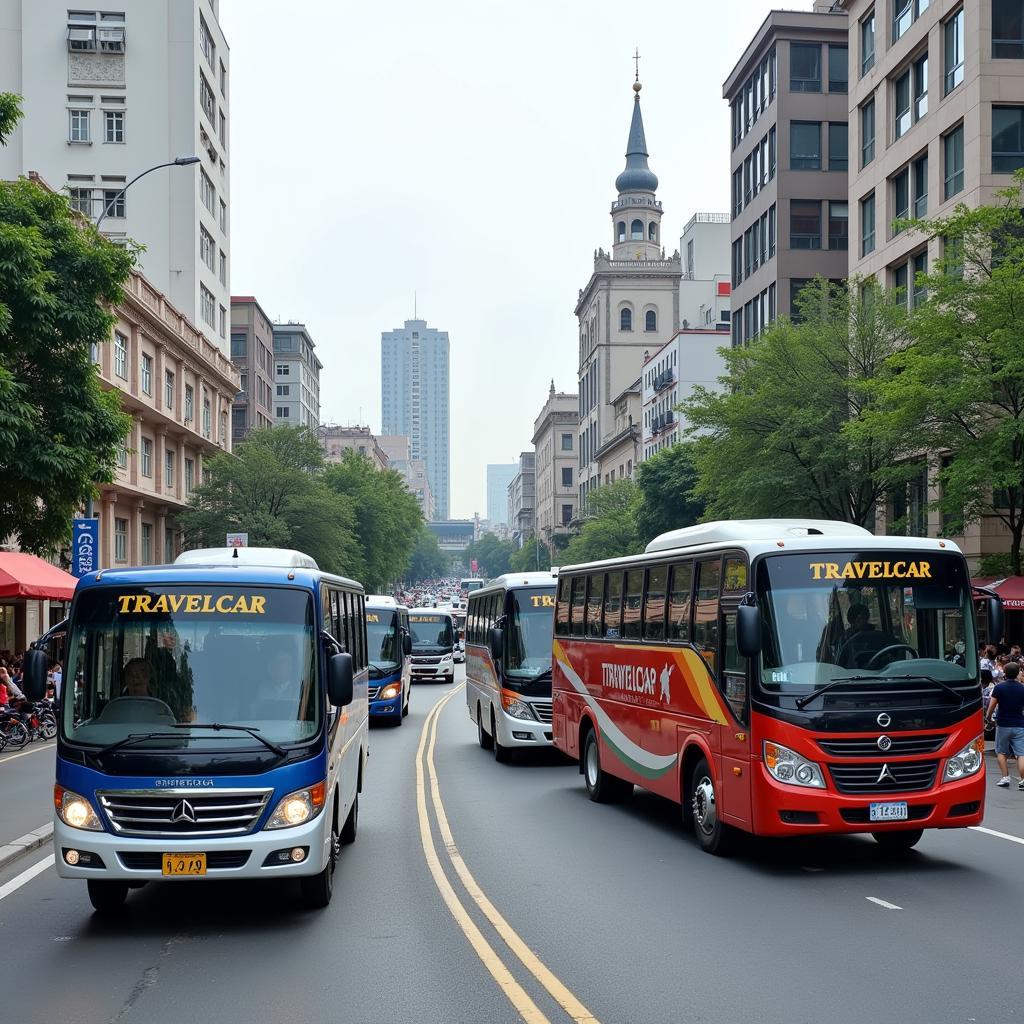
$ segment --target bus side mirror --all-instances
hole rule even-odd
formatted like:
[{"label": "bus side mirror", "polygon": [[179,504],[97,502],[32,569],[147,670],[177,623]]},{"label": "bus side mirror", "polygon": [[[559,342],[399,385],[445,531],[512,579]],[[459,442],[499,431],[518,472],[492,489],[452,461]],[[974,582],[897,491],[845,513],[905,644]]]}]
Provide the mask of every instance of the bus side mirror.
[{"label": "bus side mirror", "polygon": [[328,661],[328,696],[332,706],[343,707],[351,704],[353,697],[354,676],[352,655],[346,652],[333,654]]},{"label": "bus side mirror", "polygon": [[412,644],[411,635],[406,631],[403,635],[403,651],[405,656],[410,656],[412,652]]},{"label": "bus side mirror", "polygon": [[45,695],[49,663],[49,658],[44,650],[32,649],[25,653],[23,660],[23,680],[22,687],[28,700],[34,702],[42,700]]},{"label": "bus side mirror", "polygon": [[762,645],[761,626],[761,620],[758,608],[752,605],[741,605],[737,610],[737,646],[740,653],[747,658],[754,658],[760,653]]},{"label": "bus side mirror", "polygon": [[490,652],[493,660],[498,661],[502,657],[503,639],[503,632],[500,628],[492,627],[489,631],[488,637]]},{"label": "bus side mirror", "polygon": [[1001,599],[996,596],[989,596],[988,601],[987,615],[988,623],[988,636],[993,643],[999,644],[1003,638],[1004,624],[1003,606]]}]

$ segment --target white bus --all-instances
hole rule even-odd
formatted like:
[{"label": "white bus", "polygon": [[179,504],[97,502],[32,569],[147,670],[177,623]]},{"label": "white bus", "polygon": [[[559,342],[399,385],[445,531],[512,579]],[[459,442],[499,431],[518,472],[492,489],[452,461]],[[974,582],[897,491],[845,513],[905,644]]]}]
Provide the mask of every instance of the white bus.
[{"label": "white bus", "polygon": [[467,666],[466,700],[470,718],[477,724],[478,742],[483,749],[493,751],[496,760],[504,763],[515,748],[546,747],[552,743],[551,663],[553,615],[558,577],[548,571],[501,575],[469,596],[466,638]]},{"label": "white bus", "polygon": [[460,591],[461,595],[466,596],[484,586],[485,582],[482,578],[465,578],[460,580]]}]

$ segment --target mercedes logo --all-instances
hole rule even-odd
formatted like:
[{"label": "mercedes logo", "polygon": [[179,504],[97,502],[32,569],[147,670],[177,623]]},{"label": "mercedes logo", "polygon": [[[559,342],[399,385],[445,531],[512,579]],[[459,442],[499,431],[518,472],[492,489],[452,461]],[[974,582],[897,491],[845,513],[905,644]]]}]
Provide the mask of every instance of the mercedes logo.
[{"label": "mercedes logo", "polygon": [[891,723],[891,718],[888,713],[883,712],[878,715],[876,720],[878,725],[882,728],[887,728]]},{"label": "mercedes logo", "polygon": [[885,751],[889,750],[893,744],[891,738],[886,735],[881,735],[877,740],[877,745],[880,750]]},{"label": "mercedes logo", "polygon": [[887,781],[895,783],[896,780],[889,767],[888,764],[883,764],[881,771],[876,781],[876,785],[881,785],[882,783]]},{"label": "mercedes logo", "polygon": [[189,801],[183,799],[177,803],[172,811],[170,819],[172,823],[186,822],[195,823],[197,820],[195,810]]}]

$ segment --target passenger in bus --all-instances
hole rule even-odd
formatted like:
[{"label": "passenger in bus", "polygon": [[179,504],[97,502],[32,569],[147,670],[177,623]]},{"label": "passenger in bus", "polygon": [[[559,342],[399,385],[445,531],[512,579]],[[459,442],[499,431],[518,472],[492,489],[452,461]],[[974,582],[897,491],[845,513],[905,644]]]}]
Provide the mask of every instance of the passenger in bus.
[{"label": "passenger in bus", "polygon": [[121,695],[125,697],[151,697],[152,671],[150,664],[143,658],[133,658],[127,662],[122,670],[123,685]]}]

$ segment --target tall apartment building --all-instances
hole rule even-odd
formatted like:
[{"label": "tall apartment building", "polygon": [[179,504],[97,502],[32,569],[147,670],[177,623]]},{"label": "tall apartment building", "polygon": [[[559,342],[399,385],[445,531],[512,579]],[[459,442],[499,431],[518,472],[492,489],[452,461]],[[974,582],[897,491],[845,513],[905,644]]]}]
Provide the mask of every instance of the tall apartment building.
[{"label": "tall apartment building", "polygon": [[731,312],[730,257],[730,214],[700,212],[694,214],[687,223],[681,236],[679,249],[682,260],[682,276],[679,287],[679,327],[683,329],[718,330],[729,323]]},{"label": "tall apartment building", "polygon": [[486,518],[491,526],[508,525],[508,486],[517,473],[519,468],[517,463],[511,464],[488,464],[486,468]]},{"label": "tall apartment building", "polygon": [[575,448],[579,424],[578,394],[556,392],[553,379],[546,402],[535,420],[533,439],[535,458],[535,502],[534,527],[537,537],[550,544],[555,536],[567,533],[576,515],[578,496],[575,475],[577,464]]},{"label": "tall apartment building", "polygon": [[[661,345],[671,337],[679,321],[679,285],[682,271],[678,252],[666,260],[661,237],[662,204],[656,197],[658,178],[648,166],[648,155],[640,102],[641,82],[633,83],[634,100],[624,169],[614,181],[618,195],[611,205],[613,242],[611,254],[600,248],[595,254],[593,274],[580,292],[574,311],[579,323],[579,399],[578,494],[581,507],[589,490],[601,485],[603,457],[609,452],[617,459],[622,439],[621,406],[630,404],[628,393],[640,377],[644,351]],[[637,458],[628,459],[631,468]],[[639,398],[635,410],[639,417]]]},{"label": "tall apartment building", "polygon": [[527,540],[535,534],[535,509],[536,493],[535,470],[535,453],[531,451],[524,451],[520,455],[517,473],[508,486],[508,520],[513,539],[521,549]]},{"label": "tall apartment building", "polygon": [[404,322],[403,328],[382,333],[381,354],[382,433],[409,436],[412,460],[426,463],[436,518],[445,521],[449,515],[450,481],[449,337],[447,332],[430,328],[425,320],[412,319]]},{"label": "tall apartment building", "polygon": [[812,12],[770,11],[722,87],[731,111],[731,229],[732,343],[737,346],[757,336],[768,323],[793,312],[793,297],[815,275],[837,280],[847,277],[848,223],[847,180],[848,158],[848,54],[846,13],[830,0],[816,0]]},{"label": "tall apartment building", "polygon": [[243,441],[250,430],[274,426],[274,391],[275,369],[273,345],[273,324],[254,296],[231,296],[231,360],[240,373],[240,388],[232,408],[232,438],[235,443]]},{"label": "tall apartment building", "polygon": [[[0,90],[22,95],[25,117],[0,154],[0,178],[12,179],[35,170],[52,188],[67,188],[74,206],[95,221],[106,208],[102,231],[116,243],[131,239],[145,245],[138,266],[149,282],[226,354],[228,350],[230,245],[229,240],[229,53],[218,19],[219,0],[117,0],[116,9],[70,9],[61,0],[0,0]],[[149,174],[118,198],[119,191],[139,173],[175,158],[198,155],[200,164],[168,167]]]},{"label": "tall apartment building", "polygon": [[305,325],[299,323],[273,324],[273,344],[275,367],[274,419],[276,425],[301,426],[316,429],[320,423],[320,374],[322,364],[315,352],[315,344]]}]

